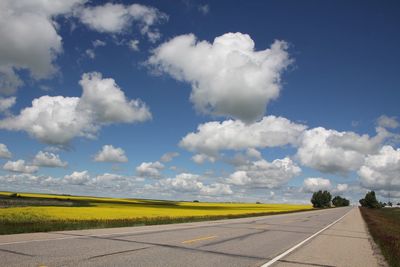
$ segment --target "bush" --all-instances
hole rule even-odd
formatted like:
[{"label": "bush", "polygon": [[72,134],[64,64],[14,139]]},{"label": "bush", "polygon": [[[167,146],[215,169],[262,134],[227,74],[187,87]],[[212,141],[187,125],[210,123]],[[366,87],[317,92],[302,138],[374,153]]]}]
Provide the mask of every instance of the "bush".
[{"label": "bush", "polygon": [[350,201],[345,198],[339,197],[341,196],[335,196],[332,200],[332,204],[336,207],[338,207],[349,206],[350,202]]},{"label": "bush", "polygon": [[375,208],[380,208],[385,204],[380,204],[377,200],[374,191],[369,191],[371,192],[366,193],[365,198],[359,200],[359,204],[360,203],[362,207]]},{"label": "bush", "polygon": [[331,197],[332,199],[330,192],[326,191],[321,191],[321,190],[317,192],[314,192],[312,197],[311,202],[312,203],[314,208],[327,208],[331,206]]}]

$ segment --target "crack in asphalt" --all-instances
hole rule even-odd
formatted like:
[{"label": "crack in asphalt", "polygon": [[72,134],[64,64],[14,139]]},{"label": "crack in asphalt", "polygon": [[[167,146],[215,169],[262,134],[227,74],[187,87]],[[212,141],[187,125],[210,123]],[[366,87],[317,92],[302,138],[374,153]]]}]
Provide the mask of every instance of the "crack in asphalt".
[{"label": "crack in asphalt", "polygon": [[284,260],[280,259],[282,260],[278,260],[279,262],[290,263],[296,264],[299,265],[315,266],[322,267],[337,267],[333,265],[326,265],[313,263],[303,262],[296,261]]},{"label": "crack in asphalt", "polygon": [[133,240],[129,240],[114,238],[95,237],[91,237],[93,238],[104,239],[116,241],[132,243],[148,245],[163,247],[175,249],[184,250],[194,252],[209,253],[219,255],[234,257],[238,257],[243,258],[261,260],[267,260],[267,258],[253,256],[237,254],[207,250],[195,248],[185,247],[176,245],[166,244],[162,244],[158,243],[141,241]]},{"label": "crack in asphalt", "polygon": [[253,236],[258,234],[262,234],[269,231],[270,230],[261,230],[256,232],[242,235],[234,237],[221,240],[208,243],[204,245],[198,247],[201,248],[209,246],[216,245],[224,243],[235,240],[243,240],[251,236]]},{"label": "crack in asphalt", "polygon": [[120,254],[132,252],[138,251],[146,249],[153,247],[155,246],[147,246],[149,247],[144,247],[135,249],[120,251],[115,252],[111,253],[104,254],[93,256],[86,259],[89,260],[90,260],[103,257],[115,255]]},{"label": "crack in asphalt", "polygon": [[27,254],[24,253],[11,250],[4,249],[0,249],[0,251],[5,252],[6,252],[18,255],[33,257],[35,257],[35,255]]}]

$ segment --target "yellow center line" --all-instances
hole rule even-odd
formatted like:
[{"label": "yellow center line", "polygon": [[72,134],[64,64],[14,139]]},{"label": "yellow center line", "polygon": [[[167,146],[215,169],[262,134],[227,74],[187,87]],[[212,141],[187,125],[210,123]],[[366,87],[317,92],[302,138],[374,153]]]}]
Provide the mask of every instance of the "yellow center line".
[{"label": "yellow center line", "polygon": [[183,241],[182,244],[188,244],[193,243],[199,241],[207,240],[216,238],[218,236],[204,236],[206,237],[201,237],[194,239]]}]

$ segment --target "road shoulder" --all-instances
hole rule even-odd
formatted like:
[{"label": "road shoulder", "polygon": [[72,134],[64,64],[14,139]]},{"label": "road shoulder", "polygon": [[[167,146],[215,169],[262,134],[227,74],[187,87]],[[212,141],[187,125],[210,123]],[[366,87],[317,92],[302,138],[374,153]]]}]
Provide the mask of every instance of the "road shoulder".
[{"label": "road shoulder", "polygon": [[367,230],[365,223],[362,218],[358,208],[353,208],[343,219],[325,231],[297,250],[280,260],[275,266],[283,267],[302,266],[358,266],[363,267],[368,266],[372,267],[379,266],[386,266],[372,246],[373,241]]}]

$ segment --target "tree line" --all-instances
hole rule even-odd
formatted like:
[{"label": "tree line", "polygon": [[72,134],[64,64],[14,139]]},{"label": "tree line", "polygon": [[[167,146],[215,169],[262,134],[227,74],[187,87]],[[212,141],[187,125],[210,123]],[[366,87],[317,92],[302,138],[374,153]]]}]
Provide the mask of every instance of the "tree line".
[{"label": "tree line", "polygon": [[332,196],[330,192],[326,190],[323,191],[321,190],[318,191],[313,193],[311,200],[311,204],[312,203],[314,208],[328,208],[333,206],[338,207],[349,206],[351,202],[347,199],[340,196],[335,196],[332,200]]},{"label": "tree line", "polygon": [[[350,202],[349,200],[340,196],[335,196],[332,200],[332,196],[330,192],[326,190],[320,190],[313,193],[311,200],[314,208],[328,208],[333,206],[338,207],[349,206]],[[359,202],[362,207],[373,208],[375,209],[394,205],[390,201],[386,203],[379,202],[376,197],[375,191],[371,191],[366,193],[365,197],[359,200]],[[400,203],[397,204],[400,205]]]}]

